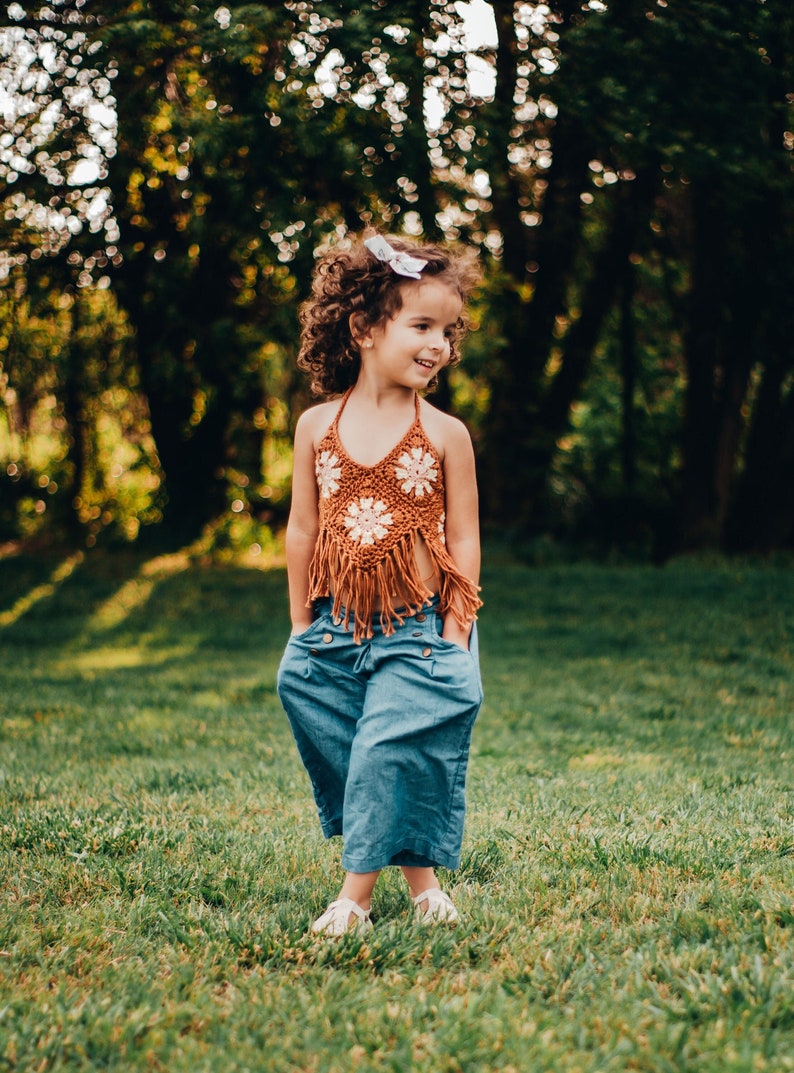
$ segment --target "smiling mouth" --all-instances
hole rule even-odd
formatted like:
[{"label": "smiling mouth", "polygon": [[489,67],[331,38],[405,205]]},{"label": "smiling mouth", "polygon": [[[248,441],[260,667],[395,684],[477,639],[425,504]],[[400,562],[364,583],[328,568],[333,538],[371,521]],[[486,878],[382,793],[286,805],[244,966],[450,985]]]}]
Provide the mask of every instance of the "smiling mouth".
[{"label": "smiling mouth", "polygon": [[429,371],[435,368],[435,362],[426,361],[421,359],[414,359],[416,364],[425,369]]}]

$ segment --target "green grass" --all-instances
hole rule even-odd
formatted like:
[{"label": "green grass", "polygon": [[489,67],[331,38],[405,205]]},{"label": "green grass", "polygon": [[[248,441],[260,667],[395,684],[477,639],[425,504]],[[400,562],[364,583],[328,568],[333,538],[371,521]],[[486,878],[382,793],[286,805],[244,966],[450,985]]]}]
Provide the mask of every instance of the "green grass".
[{"label": "green grass", "polygon": [[275,694],[275,671],[287,628],[284,574],[233,567],[206,567],[177,556],[147,562],[129,555],[81,560],[0,559],[0,1071],[162,1070],[171,1073],[258,1071],[522,1071],[560,1073],[794,1071],[794,571],[770,566],[676,562],[663,568],[572,566],[532,570],[502,561],[486,571],[481,635],[486,701],[475,732],[469,792],[470,810],[461,870],[442,877],[466,919],[456,930],[423,931],[409,921],[407,896],[397,875],[387,872],[376,890],[373,932],[326,945],[307,940],[306,928],[336,890],[340,847],[321,840],[308,788]]}]

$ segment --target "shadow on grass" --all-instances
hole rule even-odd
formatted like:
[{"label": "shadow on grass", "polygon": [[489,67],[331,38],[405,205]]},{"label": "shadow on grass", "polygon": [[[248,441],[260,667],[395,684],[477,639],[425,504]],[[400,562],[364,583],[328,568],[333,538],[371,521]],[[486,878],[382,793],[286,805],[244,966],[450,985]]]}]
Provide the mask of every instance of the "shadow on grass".
[{"label": "shadow on grass", "polygon": [[16,648],[45,648],[50,656],[87,647],[142,647],[153,651],[159,645],[187,644],[194,652],[203,649],[255,649],[269,659],[283,647],[289,626],[285,571],[277,568],[264,571],[232,565],[205,565],[183,553],[152,558],[130,551],[44,558],[20,556],[0,560],[0,644]]}]

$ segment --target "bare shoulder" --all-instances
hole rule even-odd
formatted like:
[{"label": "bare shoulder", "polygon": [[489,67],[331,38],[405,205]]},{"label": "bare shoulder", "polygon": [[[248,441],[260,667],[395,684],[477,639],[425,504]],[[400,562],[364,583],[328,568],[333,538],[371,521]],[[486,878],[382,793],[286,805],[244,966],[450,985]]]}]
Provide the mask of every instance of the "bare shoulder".
[{"label": "bare shoulder", "polygon": [[457,418],[438,409],[424,399],[421,402],[420,416],[424,427],[431,441],[438,449],[443,456],[450,452],[457,454],[462,450],[471,450],[471,438],[468,430],[464,423]]},{"label": "bare shoulder", "polygon": [[313,447],[317,444],[333,422],[341,405],[342,399],[333,399],[310,407],[301,414],[296,425],[296,436],[311,441]]}]

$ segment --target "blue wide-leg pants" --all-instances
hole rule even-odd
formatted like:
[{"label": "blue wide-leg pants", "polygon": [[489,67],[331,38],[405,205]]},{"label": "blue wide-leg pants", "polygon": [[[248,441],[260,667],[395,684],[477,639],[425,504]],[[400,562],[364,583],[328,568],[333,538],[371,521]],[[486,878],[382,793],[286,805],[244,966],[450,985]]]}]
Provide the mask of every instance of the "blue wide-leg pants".
[{"label": "blue wide-leg pants", "polygon": [[394,622],[395,632],[387,637],[376,623],[373,638],[354,645],[352,633],[331,617],[331,600],[320,600],[314,622],[305,632],[290,637],[278,671],[278,690],[302,760],[310,778],[324,836],[344,836],[342,867],[356,873],[375,871],[389,865],[456,868],[459,864],[465,812],[465,786],[471,735],[482,699],[475,623],[468,651],[442,638],[436,598],[420,613]]}]

